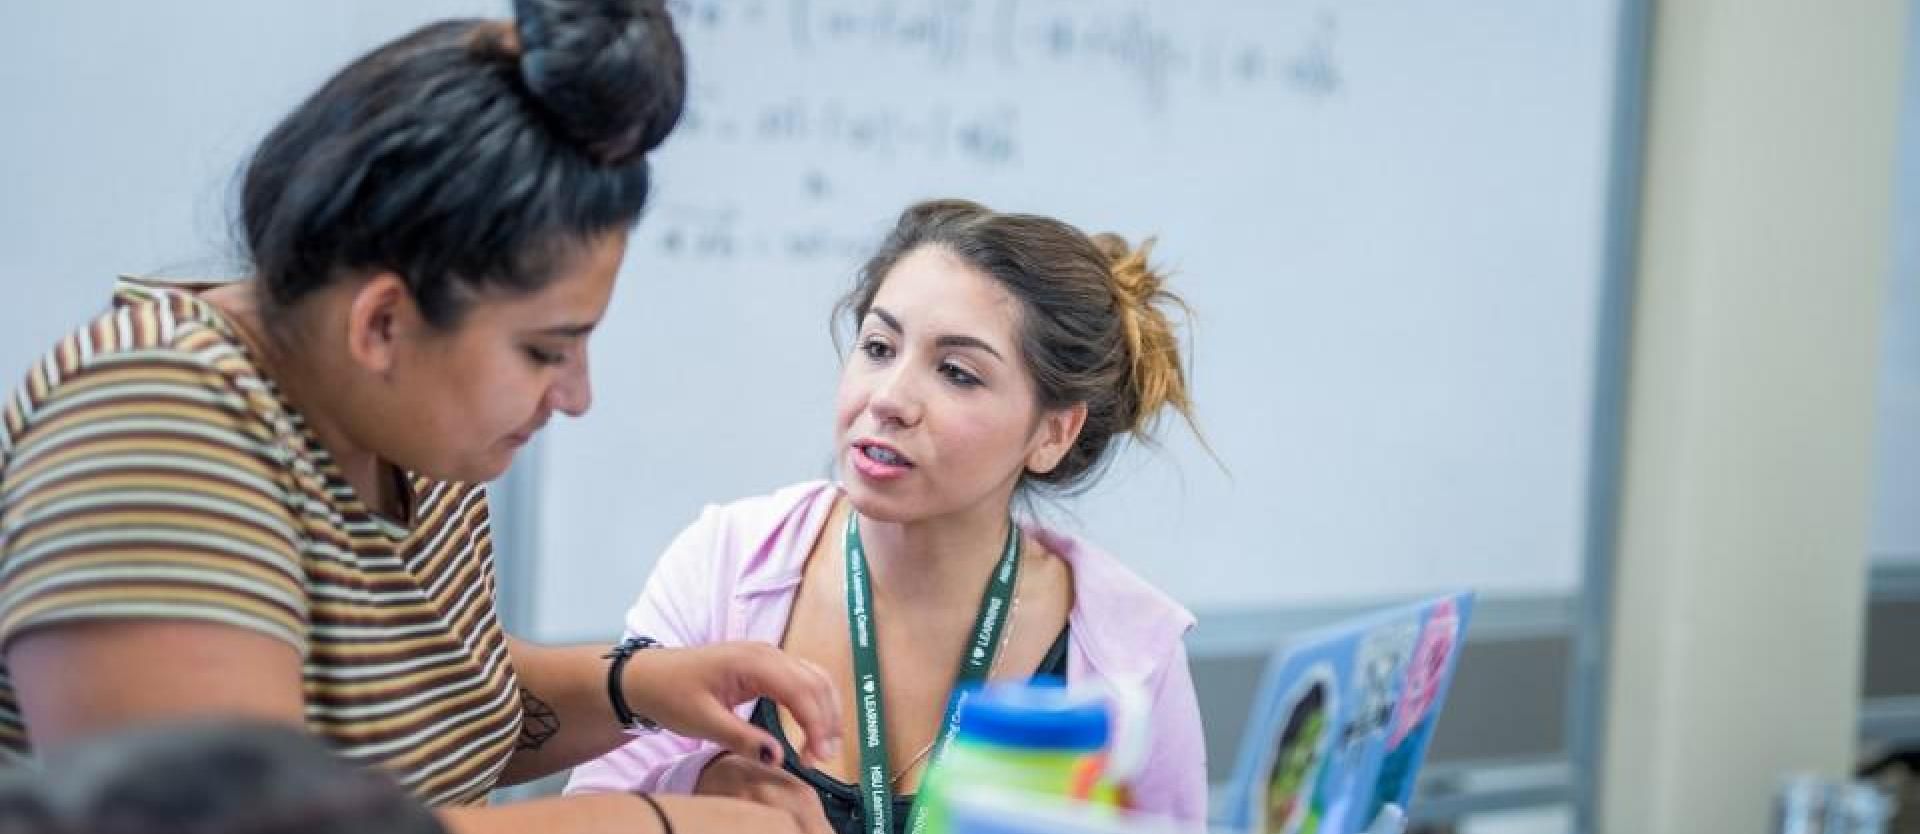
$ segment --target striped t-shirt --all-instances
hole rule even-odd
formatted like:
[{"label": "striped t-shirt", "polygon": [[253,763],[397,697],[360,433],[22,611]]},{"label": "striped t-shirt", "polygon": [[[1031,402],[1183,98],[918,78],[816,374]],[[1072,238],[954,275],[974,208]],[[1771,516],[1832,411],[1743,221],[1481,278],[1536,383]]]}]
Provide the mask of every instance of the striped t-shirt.
[{"label": "striped t-shirt", "polygon": [[[0,429],[0,647],[27,630],[83,621],[165,619],[222,623],[283,639],[301,653],[307,726],[350,759],[386,767],[423,801],[436,805],[483,802],[514,748],[521,718],[519,688],[494,611],[495,589],[487,502],[483,487],[412,478],[410,523],[399,524],[368,511],[225,317],[184,289],[122,281],[113,309],[57,344],[6,402]],[[0,757],[31,755],[11,677],[0,661]]]}]

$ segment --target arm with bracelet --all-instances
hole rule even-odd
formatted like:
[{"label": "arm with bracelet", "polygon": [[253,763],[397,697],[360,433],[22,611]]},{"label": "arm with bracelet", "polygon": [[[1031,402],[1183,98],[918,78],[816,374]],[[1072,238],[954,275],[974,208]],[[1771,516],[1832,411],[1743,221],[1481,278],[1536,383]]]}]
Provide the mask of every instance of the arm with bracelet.
[{"label": "arm with bracelet", "polygon": [[[778,634],[728,619],[736,593],[743,592],[738,574],[752,569],[746,554],[758,549],[748,543],[761,540],[756,524],[750,533],[729,519],[722,507],[709,507],[662,552],[643,591],[626,616],[624,631],[628,640],[679,646],[705,646],[746,640],[769,651]],[[748,761],[778,764],[782,747],[765,731],[747,724],[751,705],[742,704],[731,711],[736,736],[680,732],[669,719],[659,719],[671,732],[633,734],[630,740],[575,768],[567,787],[567,793],[649,791],[684,794],[696,792],[701,775],[715,758],[729,751]],[[829,759],[838,754],[838,740],[822,739],[806,748],[808,758]],[[838,716],[838,700],[829,700],[817,717]],[[648,662],[658,649],[645,649],[634,656],[627,664]],[[635,705],[635,711],[650,718],[645,709]]]},{"label": "arm with bracelet", "polygon": [[[788,704],[809,723],[822,727],[837,726],[838,716],[831,683],[809,664],[794,661],[767,644],[746,642],[720,643],[692,648],[668,648],[649,637],[632,637],[614,647],[547,647],[510,639],[510,646],[522,684],[523,716],[521,739],[502,781],[508,784],[550,774],[590,760],[639,737],[651,737],[664,728],[673,734],[657,734],[662,743],[696,746],[684,739],[711,739],[720,748],[751,759],[763,759],[778,747],[770,735],[744,721],[734,710],[765,692]],[[665,786],[648,785],[642,790],[659,790]]]}]

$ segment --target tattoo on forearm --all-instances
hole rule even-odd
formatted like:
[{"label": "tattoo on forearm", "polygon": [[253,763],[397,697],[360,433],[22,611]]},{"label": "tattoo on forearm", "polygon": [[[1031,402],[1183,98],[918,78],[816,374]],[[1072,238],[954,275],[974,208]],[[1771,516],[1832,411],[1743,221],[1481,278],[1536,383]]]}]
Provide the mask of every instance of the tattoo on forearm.
[{"label": "tattoo on forearm", "polygon": [[560,729],[559,717],[552,707],[529,690],[522,688],[521,693],[523,715],[516,747],[520,750],[537,750],[559,733]]}]

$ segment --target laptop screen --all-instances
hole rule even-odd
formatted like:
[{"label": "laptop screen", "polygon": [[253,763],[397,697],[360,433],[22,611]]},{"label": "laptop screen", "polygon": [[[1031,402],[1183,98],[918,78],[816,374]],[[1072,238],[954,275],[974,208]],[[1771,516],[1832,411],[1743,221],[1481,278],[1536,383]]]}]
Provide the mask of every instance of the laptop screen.
[{"label": "laptop screen", "polygon": [[1365,615],[1297,636],[1270,658],[1252,706],[1232,776],[1219,803],[1221,827],[1263,834],[1356,834],[1400,829],[1452,677],[1474,597],[1461,593]]}]

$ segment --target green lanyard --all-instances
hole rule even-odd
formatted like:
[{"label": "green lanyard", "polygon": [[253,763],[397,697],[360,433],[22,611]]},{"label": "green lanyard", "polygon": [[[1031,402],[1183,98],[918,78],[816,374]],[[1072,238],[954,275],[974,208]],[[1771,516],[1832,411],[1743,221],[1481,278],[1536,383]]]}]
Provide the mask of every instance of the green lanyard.
[{"label": "green lanyard", "polygon": [[[857,513],[850,512],[845,531],[846,588],[848,616],[853,655],[861,738],[859,790],[868,834],[891,834],[892,797],[878,653],[869,604],[872,596],[865,555],[858,530]],[[1020,541],[1019,529],[1009,521],[1009,531],[1002,557],[984,593],[971,640],[964,654],[942,728],[929,755],[927,767],[929,773],[957,734],[959,715],[970,685],[984,680],[992,667],[1007,620],[1018,568]],[[907,834],[918,834],[925,825],[925,807],[916,800],[908,821]]]}]

